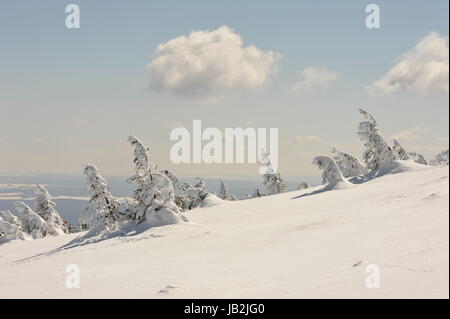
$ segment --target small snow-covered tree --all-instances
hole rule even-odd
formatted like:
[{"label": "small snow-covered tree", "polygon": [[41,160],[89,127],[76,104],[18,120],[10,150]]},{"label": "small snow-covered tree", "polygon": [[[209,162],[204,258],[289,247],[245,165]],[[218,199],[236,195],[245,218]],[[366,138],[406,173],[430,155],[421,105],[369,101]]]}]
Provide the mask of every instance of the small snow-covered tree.
[{"label": "small snow-covered tree", "polygon": [[301,190],[310,188],[311,186],[310,184],[306,182],[302,182],[298,187],[298,190]]},{"label": "small snow-covered tree", "polygon": [[408,154],[396,139],[393,139],[394,144],[392,148],[392,149],[396,156],[398,160],[410,160],[409,154]]},{"label": "small snow-covered tree", "polygon": [[204,180],[200,177],[196,177],[197,182],[194,186],[195,188],[199,188],[200,189],[205,190],[205,184]]},{"label": "small snow-covered tree", "polygon": [[364,119],[359,125],[358,131],[358,135],[363,142],[366,149],[363,155],[363,159],[368,170],[376,175],[383,174],[387,172],[394,167],[396,158],[396,156],[392,150],[379,133],[377,122],[375,120],[372,115],[361,109],[360,108],[359,112],[363,115]]},{"label": "small snow-covered tree", "polygon": [[0,211],[0,243],[3,243],[14,240],[25,240],[32,239],[30,236],[22,231],[22,225],[19,219],[8,211]]},{"label": "small snow-covered tree", "polygon": [[265,167],[265,174],[263,174],[263,184],[265,188],[267,195],[272,195],[287,192],[288,188],[284,180],[279,172],[275,172],[272,166],[270,158],[270,154],[265,151],[266,150],[261,150],[260,159],[260,165]]},{"label": "small snow-covered tree", "polygon": [[145,175],[152,172],[157,168],[154,164],[150,162],[150,154],[149,156],[150,149],[146,146],[135,136],[130,136],[128,141],[134,148],[134,156],[133,160],[135,165],[136,175],[141,174]]},{"label": "small snow-covered tree", "polygon": [[347,183],[349,182],[345,179],[340,170],[339,167],[332,157],[325,156],[318,156],[313,159],[314,165],[318,166],[318,168],[323,170],[322,176],[323,184],[327,184],[330,187],[334,187],[341,183]]},{"label": "small snow-covered tree", "polygon": [[80,218],[80,222],[83,224],[88,224],[92,223],[97,224],[102,223],[108,230],[115,227],[120,219],[120,217],[117,209],[118,205],[116,198],[109,192],[107,181],[100,175],[95,165],[86,165],[84,169],[84,173],[86,180],[88,193],[91,197],[88,206],[84,209]]},{"label": "small snow-covered tree", "polygon": [[230,201],[234,201],[237,200],[236,197],[230,194],[228,188],[223,181],[224,180],[219,180],[220,184],[220,188],[217,196],[221,199]]},{"label": "small snow-covered tree", "polygon": [[362,175],[368,172],[362,163],[355,157],[349,154],[344,152],[340,152],[334,148],[332,154],[333,159],[335,160],[339,167],[344,177],[350,177]]},{"label": "small snow-covered tree", "polygon": [[449,165],[449,150],[447,149],[438,154],[434,159],[430,161],[430,165],[434,166]]},{"label": "small snow-covered tree", "polygon": [[426,160],[424,156],[419,153],[413,152],[409,152],[408,154],[410,158],[411,159],[415,162],[420,164],[427,165],[428,165]]},{"label": "small snow-covered tree", "polygon": [[20,216],[20,220],[22,227],[22,231],[23,231],[31,235],[34,239],[43,238],[49,234],[49,227],[46,221],[33,211],[29,206],[22,202],[19,201],[15,203],[16,210]]},{"label": "small snow-covered tree", "polygon": [[52,198],[47,189],[42,185],[38,185],[35,192],[36,198],[35,212],[40,216],[48,223],[49,229],[49,233],[52,235],[60,235],[68,233],[68,228],[56,210],[56,204],[52,200]]},{"label": "small snow-covered tree", "polygon": [[9,210],[4,210],[6,211],[0,211],[0,218],[1,218],[5,221],[11,224],[18,225],[16,226],[21,227],[21,224],[20,219],[13,215]]},{"label": "small snow-covered tree", "polygon": [[[173,216],[173,214],[181,213],[175,201],[175,192],[171,180],[176,178],[174,174],[169,174],[169,171],[163,172],[155,172],[156,166],[150,162],[149,150],[136,136],[131,136],[129,139],[130,144],[134,147],[134,159],[136,174],[126,181],[137,184],[137,188],[134,192],[134,198],[137,202],[137,205],[130,217],[138,223],[151,220],[155,222],[154,218],[173,219],[181,218],[185,219],[184,216]],[[151,216],[152,213],[156,216]]]}]

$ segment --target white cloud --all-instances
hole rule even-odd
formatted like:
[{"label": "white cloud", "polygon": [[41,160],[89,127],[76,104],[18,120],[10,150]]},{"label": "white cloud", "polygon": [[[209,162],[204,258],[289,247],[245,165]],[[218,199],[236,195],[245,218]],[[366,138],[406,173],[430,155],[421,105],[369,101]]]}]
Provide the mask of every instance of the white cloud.
[{"label": "white cloud", "polygon": [[312,143],[321,141],[321,138],[318,136],[295,136],[294,138],[294,142],[297,144],[308,143]]},{"label": "white cloud", "polygon": [[152,62],[147,66],[150,71],[151,81],[151,86],[155,91],[167,90],[179,96],[208,99],[215,98],[225,92],[236,88],[250,90],[256,89],[267,83],[276,70],[276,63],[281,54],[271,51],[263,51],[252,45],[244,46],[241,36],[227,26],[223,26],[213,31],[194,31],[188,36],[181,36],[164,43],[158,45]]},{"label": "white cloud", "polygon": [[430,132],[430,128],[416,127],[414,128],[413,128],[401,131],[391,136],[392,139],[403,140],[410,140],[408,141],[418,140],[422,138],[420,134]]},{"label": "white cloud", "polygon": [[449,90],[449,37],[432,32],[418,43],[415,48],[398,58],[396,65],[377,81],[368,87],[370,93],[374,93],[389,94],[404,91],[416,91],[422,93],[435,92],[439,92],[448,94]]},{"label": "white cloud", "polygon": [[301,80],[292,86],[292,90],[295,91],[307,90],[317,88],[322,88],[327,87],[330,83],[335,81],[338,77],[337,73],[331,72],[324,68],[309,67],[305,69],[300,73]]}]

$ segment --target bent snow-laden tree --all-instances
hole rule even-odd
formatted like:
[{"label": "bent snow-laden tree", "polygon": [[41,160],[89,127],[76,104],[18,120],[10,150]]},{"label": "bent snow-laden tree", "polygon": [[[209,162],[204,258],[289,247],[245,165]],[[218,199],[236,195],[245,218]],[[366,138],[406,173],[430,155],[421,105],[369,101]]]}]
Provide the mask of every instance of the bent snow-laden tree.
[{"label": "bent snow-laden tree", "polygon": [[232,201],[236,201],[237,199],[236,197],[230,194],[228,188],[222,180],[219,180],[220,184],[220,186],[219,191],[217,195],[220,199],[225,200]]},{"label": "bent snow-laden tree", "polygon": [[355,157],[349,154],[344,152],[340,152],[334,147],[332,154],[333,159],[335,160],[341,171],[344,177],[349,178],[347,177],[352,177],[362,175],[368,172],[362,163]]},{"label": "bent snow-laden tree", "polygon": [[14,240],[28,240],[33,238],[22,231],[22,225],[19,219],[8,211],[0,211],[0,244],[3,243]]},{"label": "bent snow-laden tree", "polygon": [[396,139],[393,139],[394,144],[392,148],[392,149],[396,156],[398,160],[410,160],[409,154],[408,154]]},{"label": "bent snow-laden tree", "polygon": [[126,181],[137,184],[137,188],[134,192],[134,198],[138,204],[130,215],[131,219],[139,223],[146,221],[153,224],[175,223],[179,220],[186,220],[184,216],[177,214],[181,212],[175,202],[175,192],[171,180],[166,173],[155,172],[156,166],[150,162],[149,150],[135,135],[128,138],[130,143],[134,148],[134,159],[136,174]]},{"label": "bent snow-laden tree", "polygon": [[411,159],[415,162],[420,164],[427,165],[429,165],[428,164],[424,156],[419,153],[413,152],[409,152],[408,154],[410,158]]},{"label": "bent snow-laden tree", "polygon": [[317,166],[319,169],[323,170],[322,176],[323,184],[330,188],[334,188],[337,186],[342,186],[350,183],[345,179],[340,170],[339,167],[332,157],[324,156],[318,156],[313,159],[313,164]]},{"label": "bent snow-laden tree", "polygon": [[52,235],[60,235],[68,233],[68,228],[56,210],[56,204],[52,200],[51,196],[47,190],[43,185],[38,185],[35,192],[36,198],[35,212],[47,222],[49,227],[49,233]]},{"label": "bent snow-laden tree", "polygon": [[95,165],[86,165],[84,169],[84,173],[86,180],[88,193],[91,197],[88,206],[83,211],[80,217],[80,223],[85,224],[93,223],[95,225],[102,224],[109,230],[114,229],[117,225],[120,219],[118,208],[118,201],[109,191],[107,182],[99,173]]},{"label": "bent snow-laden tree", "polygon": [[447,149],[438,154],[434,159],[430,161],[430,165],[434,166],[449,165],[449,150]]},{"label": "bent snow-laden tree", "polygon": [[22,202],[19,201],[15,203],[16,211],[19,213],[21,226],[23,231],[31,235],[33,239],[37,239],[45,237],[49,234],[49,228],[47,222],[31,209],[29,206]]},{"label": "bent snow-laden tree", "polygon": [[[263,176],[263,184],[265,188],[267,195],[272,195],[287,192],[288,188],[282,177],[280,173],[274,170],[270,158],[270,154],[265,151],[266,150],[261,150],[260,157],[260,165],[265,167],[265,173]],[[259,190],[258,191],[258,195],[260,195]]]},{"label": "bent snow-laden tree", "polygon": [[363,159],[368,170],[376,176],[386,173],[394,167],[395,165],[396,156],[392,150],[379,133],[377,123],[373,117],[364,110],[360,109],[360,113],[364,116],[364,121],[359,124],[358,131],[358,135],[363,142],[364,142],[365,150],[363,154]]}]

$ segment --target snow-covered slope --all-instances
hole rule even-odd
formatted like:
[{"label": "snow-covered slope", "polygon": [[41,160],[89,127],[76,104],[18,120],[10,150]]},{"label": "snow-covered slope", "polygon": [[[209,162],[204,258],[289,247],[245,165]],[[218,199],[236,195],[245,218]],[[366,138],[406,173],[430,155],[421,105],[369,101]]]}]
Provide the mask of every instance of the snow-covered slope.
[{"label": "snow-covered slope", "polygon": [[[25,242],[15,242],[0,246],[0,298],[26,297],[41,298],[47,297],[66,298],[97,297],[166,298],[306,298],[312,297],[363,298],[449,298],[449,222],[448,167],[416,167],[399,173],[387,175],[347,189],[320,192],[320,187],[274,196],[235,202],[228,202],[215,206],[197,209],[188,213],[190,223],[153,228],[134,236],[119,237],[68,249],[57,249],[80,235],[74,234]],[[80,289],[65,288],[65,266],[76,263],[80,269]],[[374,263],[380,268],[380,288],[366,288],[366,266]]]}]

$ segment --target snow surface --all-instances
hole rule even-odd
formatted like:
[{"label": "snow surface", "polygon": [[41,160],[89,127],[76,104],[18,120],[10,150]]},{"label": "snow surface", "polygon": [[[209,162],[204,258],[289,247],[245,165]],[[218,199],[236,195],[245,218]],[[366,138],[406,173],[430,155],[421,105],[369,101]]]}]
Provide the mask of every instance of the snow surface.
[{"label": "snow surface", "polygon": [[[228,202],[205,208],[199,208],[187,213],[190,222],[160,227],[154,227],[91,243],[77,240],[83,233],[49,237],[33,241],[17,241],[0,246],[0,298],[88,298],[92,297],[107,298],[449,298],[449,167],[430,167],[407,164],[395,174],[389,174],[346,189],[323,191],[321,186],[293,192],[242,201]],[[80,289],[65,288],[66,273],[65,266],[76,263],[80,268]],[[371,263],[380,267],[380,288],[368,289],[365,283],[368,274],[365,270]]]}]

